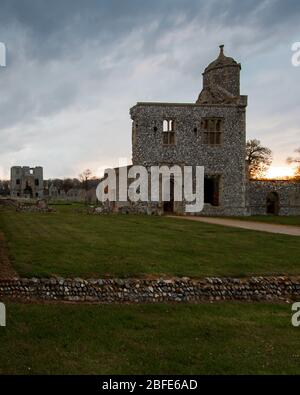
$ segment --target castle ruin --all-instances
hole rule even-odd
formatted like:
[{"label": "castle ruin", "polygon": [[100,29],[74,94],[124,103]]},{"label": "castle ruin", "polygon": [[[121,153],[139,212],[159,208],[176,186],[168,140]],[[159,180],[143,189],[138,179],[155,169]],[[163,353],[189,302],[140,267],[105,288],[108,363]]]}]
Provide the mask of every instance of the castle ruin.
[{"label": "castle ruin", "polygon": [[11,184],[10,182],[11,197],[18,198],[42,198],[44,189],[43,182],[44,184],[43,175],[43,167],[36,167],[32,168],[28,167],[15,166],[11,168]]}]

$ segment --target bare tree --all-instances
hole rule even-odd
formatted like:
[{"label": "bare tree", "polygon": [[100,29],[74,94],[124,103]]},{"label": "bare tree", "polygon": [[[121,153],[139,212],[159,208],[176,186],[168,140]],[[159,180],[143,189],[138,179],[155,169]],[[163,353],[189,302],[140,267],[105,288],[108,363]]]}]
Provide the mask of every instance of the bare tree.
[{"label": "bare tree", "polygon": [[248,170],[249,178],[252,179],[259,178],[263,178],[265,175],[272,162],[272,152],[269,148],[262,146],[260,141],[256,139],[247,141],[246,147],[246,161],[248,166]]},{"label": "bare tree", "polygon": [[86,169],[84,172],[79,175],[79,179],[81,182],[83,186],[86,191],[88,190],[88,182],[89,180],[92,176],[92,171],[90,169]]},{"label": "bare tree", "polygon": [[291,157],[287,158],[287,163],[290,164],[296,164],[295,178],[300,179],[300,152],[300,148],[299,148],[294,151],[298,154],[299,154],[299,156],[293,157]]},{"label": "bare tree", "polygon": [[73,184],[73,180],[69,178],[65,178],[62,182],[62,188],[64,191],[66,193],[74,187]]}]

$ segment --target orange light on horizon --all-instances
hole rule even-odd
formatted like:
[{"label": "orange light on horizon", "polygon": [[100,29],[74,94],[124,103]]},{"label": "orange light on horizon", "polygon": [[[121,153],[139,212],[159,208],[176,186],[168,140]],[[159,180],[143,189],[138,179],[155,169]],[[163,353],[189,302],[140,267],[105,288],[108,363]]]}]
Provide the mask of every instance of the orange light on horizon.
[{"label": "orange light on horizon", "polygon": [[266,174],[266,178],[269,179],[284,179],[291,178],[295,176],[295,169],[291,167],[287,166],[271,166],[268,170]]}]

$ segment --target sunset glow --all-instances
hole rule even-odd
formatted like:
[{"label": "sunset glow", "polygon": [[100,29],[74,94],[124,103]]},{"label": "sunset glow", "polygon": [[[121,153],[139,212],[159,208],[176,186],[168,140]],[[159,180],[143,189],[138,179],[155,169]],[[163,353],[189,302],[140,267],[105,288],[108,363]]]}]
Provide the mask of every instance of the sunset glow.
[{"label": "sunset glow", "polygon": [[271,166],[268,170],[266,174],[266,178],[271,179],[285,179],[294,176],[295,172],[293,168],[288,166],[281,167]]}]

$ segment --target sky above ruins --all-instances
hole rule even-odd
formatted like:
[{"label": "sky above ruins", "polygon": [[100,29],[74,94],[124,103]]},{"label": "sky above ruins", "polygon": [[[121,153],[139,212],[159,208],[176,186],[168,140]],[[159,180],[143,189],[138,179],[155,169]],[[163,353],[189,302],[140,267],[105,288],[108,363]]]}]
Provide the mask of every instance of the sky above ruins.
[{"label": "sky above ruins", "polygon": [[286,166],[285,160],[300,144],[300,116],[299,105],[300,68],[292,65],[292,43],[300,41],[300,2],[296,0],[241,1],[237,0],[153,0],[149,1],[133,0],[0,0],[0,41],[7,45],[7,68],[0,67],[0,178],[8,177],[11,165],[43,166],[46,178],[76,176],[86,168],[91,168],[95,175],[100,175],[104,168],[118,165],[118,158],[131,158],[131,125],[129,110],[137,101],[194,102],[202,88],[202,72],[207,65],[218,56],[218,44],[225,44],[225,53],[242,63],[241,93],[249,96],[247,123],[247,138],[257,138],[274,151],[274,166]]}]

